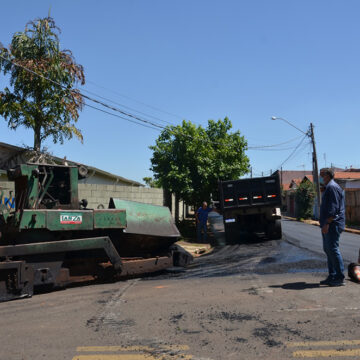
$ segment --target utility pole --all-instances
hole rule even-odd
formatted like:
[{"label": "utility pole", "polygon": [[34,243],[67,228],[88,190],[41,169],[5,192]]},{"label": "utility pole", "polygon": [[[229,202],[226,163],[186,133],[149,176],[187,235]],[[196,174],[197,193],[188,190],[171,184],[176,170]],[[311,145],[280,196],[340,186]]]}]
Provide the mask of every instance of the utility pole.
[{"label": "utility pole", "polygon": [[313,125],[314,124],[310,123],[310,133],[309,135],[311,139],[313,147],[313,176],[316,189],[317,199],[316,205],[317,207],[317,216],[321,215],[320,214],[320,207],[321,203],[320,188],[319,177],[318,166],[316,149],[314,133]]},{"label": "utility pole", "polygon": [[320,206],[321,202],[320,189],[319,179],[318,166],[316,150],[314,132],[313,125],[314,124],[310,123],[310,128],[306,133],[284,118],[273,116],[272,115],[271,120],[281,120],[285,122],[289,125],[293,127],[302,133],[306,136],[310,138],[313,146],[313,156],[312,160],[313,168],[313,176],[316,189],[317,199],[316,205],[317,213],[316,215],[319,216],[320,214]]}]

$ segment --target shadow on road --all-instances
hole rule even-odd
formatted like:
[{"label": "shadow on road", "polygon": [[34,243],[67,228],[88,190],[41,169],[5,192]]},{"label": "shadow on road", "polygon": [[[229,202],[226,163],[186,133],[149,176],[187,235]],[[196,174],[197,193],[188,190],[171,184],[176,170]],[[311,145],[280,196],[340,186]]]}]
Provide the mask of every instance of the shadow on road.
[{"label": "shadow on road", "polygon": [[293,283],[288,283],[281,285],[273,285],[268,287],[273,288],[280,288],[288,290],[301,290],[319,288],[321,284],[317,283],[313,283],[299,282],[295,282]]}]

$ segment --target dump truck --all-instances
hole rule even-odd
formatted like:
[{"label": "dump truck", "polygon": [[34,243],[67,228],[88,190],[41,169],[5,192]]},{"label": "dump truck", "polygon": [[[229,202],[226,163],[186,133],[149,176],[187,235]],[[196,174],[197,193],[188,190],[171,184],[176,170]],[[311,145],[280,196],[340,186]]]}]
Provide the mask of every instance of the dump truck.
[{"label": "dump truck", "polygon": [[[78,200],[78,180],[86,176],[86,167],[45,164],[27,163],[8,170],[8,179],[15,182],[15,209],[0,208],[0,302],[33,295],[34,287],[44,287],[48,289],[64,287],[75,280],[90,277],[104,279],[137,275],[161,270],[174,265],[182,265],[191,260],[174,243],[179,239],[180,234],[167,207],[147,204],[113,198],[109,199],[108,209],[88,209],[86,199]],[[4,195],[0,190],[0,203]]]},{"label": "dump truck", "polygon": [[274,176],[234,180],[219,182],[219,200],[220,210],[223,216],[224,228],[227,241],[231,242],[239,238],[242,231],[257,233],[264,232],[269,239],[281,239],[282,235],[281,222],[281,193],[279,177],[276,173]]}]

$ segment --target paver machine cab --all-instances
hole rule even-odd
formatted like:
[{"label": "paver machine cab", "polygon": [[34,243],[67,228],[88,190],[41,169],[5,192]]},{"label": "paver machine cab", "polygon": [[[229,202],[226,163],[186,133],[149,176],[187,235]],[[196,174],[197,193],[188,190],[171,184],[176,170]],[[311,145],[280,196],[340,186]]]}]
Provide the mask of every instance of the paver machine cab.
[{"label": "paver machine cab", "polygon": [[35,164],[22,164],[8,171],[8,179],[15,182],[15,210],[10,211],[4,207],[0,208],[0,301],[4,301],[33,295],[34,286],[63,287],[74,279],[86,276],[127,276],[156,271],[173,265],[173,260],[177,254],[172,245],[180,236],[167,207],[146,204],[111,198],[108,209],[87,209],[87,200],[78,200],[78,180],[87,174],[84,167]]}]

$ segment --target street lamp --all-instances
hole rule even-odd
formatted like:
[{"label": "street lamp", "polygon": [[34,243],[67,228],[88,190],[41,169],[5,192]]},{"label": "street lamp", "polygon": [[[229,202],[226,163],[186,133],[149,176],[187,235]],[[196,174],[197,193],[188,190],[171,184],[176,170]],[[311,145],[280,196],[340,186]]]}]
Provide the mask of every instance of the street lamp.
[{"label": "street lamp", "polygon": [[313,174],[314,182],[316,187],[317,199],[317,208],[318,212],[316,215],[320,216],[320,206],[321,202],[320,191],[320,185],[318,175],[318,164],[317,160],[316,149],[314,133],[313,125],[314,124],[310,123],[310,127],[308,131],[306,133],[287,120],[281,117],[272,116],[270,120],[281,120],[285,122],[310,138],[312,143],[313,149],[313,157],[312,161],[313,165]]},{"label": "street lamp", "polygon": [[272,116],[271,119],[272,120],[281,120],[285,122],[299,131],[304,134],[308,136],[309,136],[309,133],[308,132],[306,133],[300,129],[298,128],[287,120],[281,117]]}]

